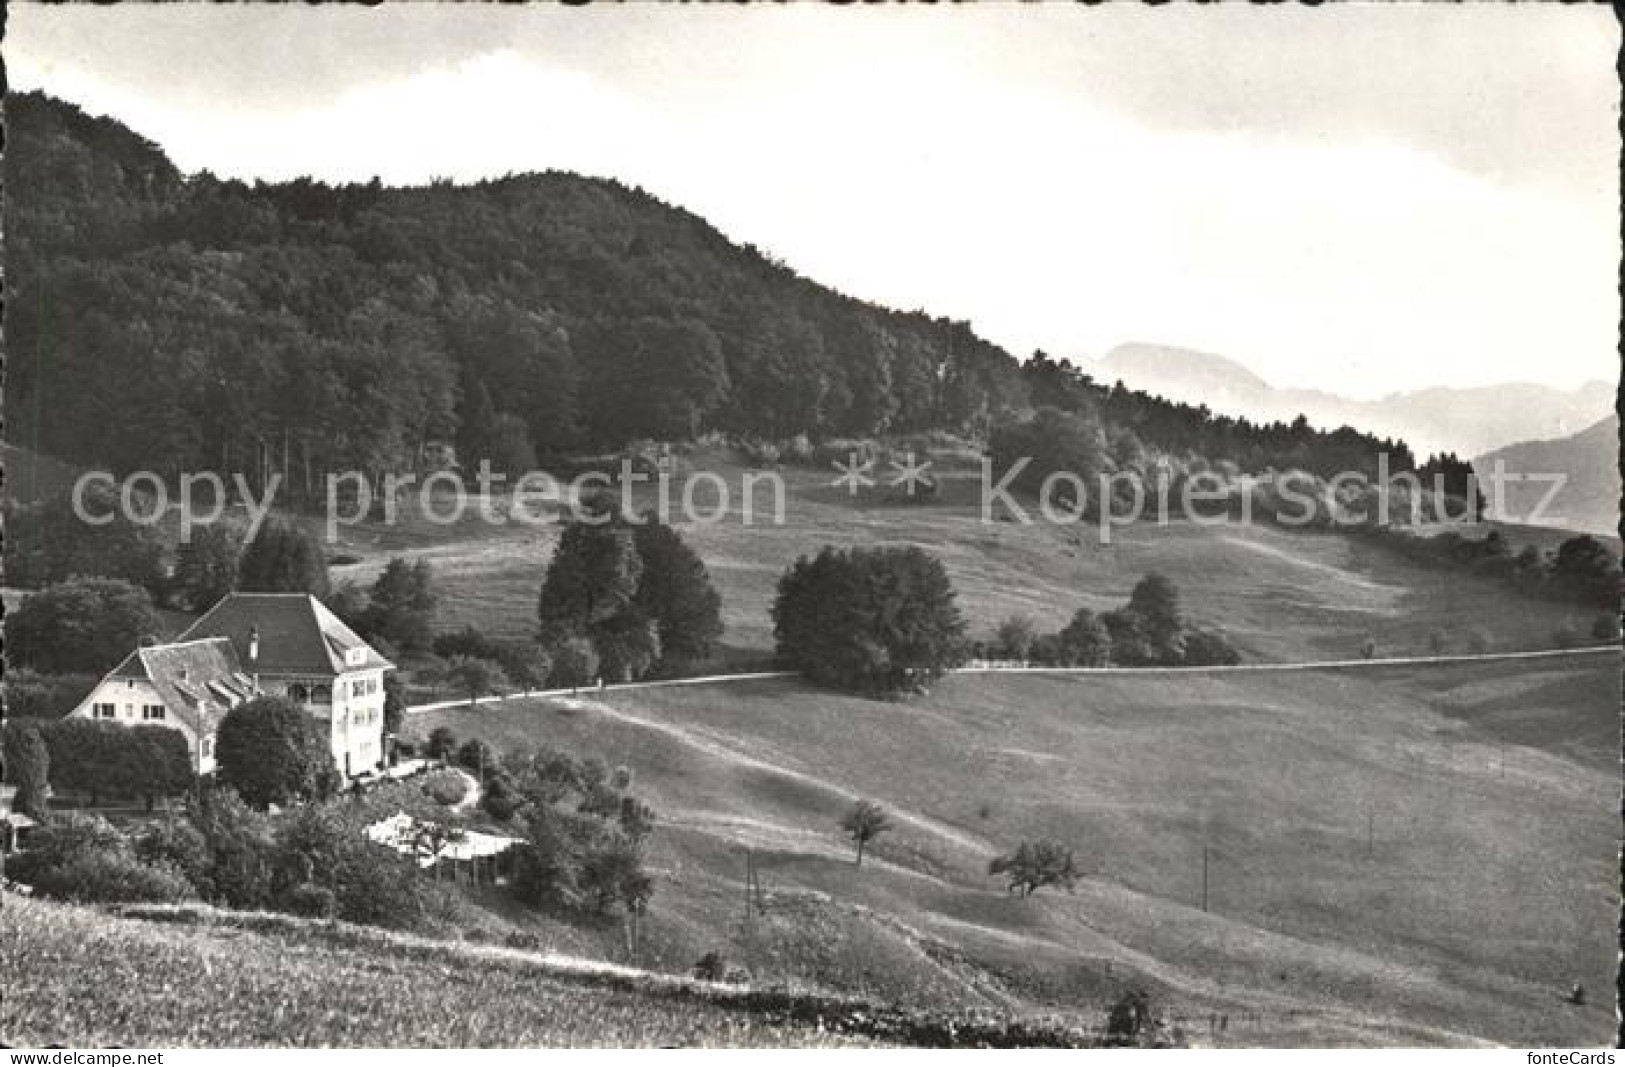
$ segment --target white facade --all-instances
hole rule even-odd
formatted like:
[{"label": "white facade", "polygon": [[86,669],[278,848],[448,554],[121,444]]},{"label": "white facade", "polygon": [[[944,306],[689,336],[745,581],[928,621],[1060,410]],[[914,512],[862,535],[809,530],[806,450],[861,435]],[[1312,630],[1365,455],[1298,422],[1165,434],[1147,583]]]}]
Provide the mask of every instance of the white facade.
[{"label": "white facade", "polygon": [[327,725],[331,753],[338,770],[348,778],[381,767],[383,762],[382,741],[384,700],[383,669],[372,668],[342,673],[332,678],[318,675],[259,675],[259,684],[264,693],[287,698]]}]

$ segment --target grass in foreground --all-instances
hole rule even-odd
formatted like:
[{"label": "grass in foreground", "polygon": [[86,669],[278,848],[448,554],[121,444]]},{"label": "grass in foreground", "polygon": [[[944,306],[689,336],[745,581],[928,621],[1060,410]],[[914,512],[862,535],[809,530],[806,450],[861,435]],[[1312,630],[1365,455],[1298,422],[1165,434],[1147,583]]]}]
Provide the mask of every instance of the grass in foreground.
[{"label": "grass in foreground", "polygon": [[925,1016],[809,992],[724,986],[488,946],[467,945],[273,915],[225,912],[203,906],[133,906],[112,912],[8,896],[0,910],[0,971],[8,976],[2,1040],[12,1046],[238,1047],[253,1046],[625,1047],[678,1046],[831,1047],[885,1044],[959,1045],[1074,1045],[1090,1040],[1085,1032],[1010,1019]]}]

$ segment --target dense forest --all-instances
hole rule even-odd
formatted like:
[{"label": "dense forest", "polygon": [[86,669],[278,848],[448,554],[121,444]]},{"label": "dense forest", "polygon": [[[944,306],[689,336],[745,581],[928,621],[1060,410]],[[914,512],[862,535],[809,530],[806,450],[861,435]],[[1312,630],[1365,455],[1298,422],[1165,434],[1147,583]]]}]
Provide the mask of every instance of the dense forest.
[{"label": "dense forest", "polygon": [[823,288],[753,248],[733,244],[700,218],[619,183],[554,172],[423,187],[240,182],[180,173],[159,148],[118,123],[34,92],[8,99],[5,164],[7,250],[10,262],[8,439],[69,461],[115,470],[243,472],[253,482],[279,470],[295,492],[328,470],[397,471],[418,467],[429,444],[456,443],[460,455],[502,455],[506,466],[619,447],[634,439],[687,440],[707,431],[764,441],[947,431],[983,442],[997,423],[1028,417],[1035,401],[1088,415],[1113,436],[1172,453],[1200,452],[1250,469],[1371,470],[1376,452],[1388,449],[1394,470],[1413,466],[1406,449],[1350,429],[1324,434],[1304,424],[1262,426],[1092,382],[1065,362],[1038,356],[1024,364],[959,321],[885,309]]}]

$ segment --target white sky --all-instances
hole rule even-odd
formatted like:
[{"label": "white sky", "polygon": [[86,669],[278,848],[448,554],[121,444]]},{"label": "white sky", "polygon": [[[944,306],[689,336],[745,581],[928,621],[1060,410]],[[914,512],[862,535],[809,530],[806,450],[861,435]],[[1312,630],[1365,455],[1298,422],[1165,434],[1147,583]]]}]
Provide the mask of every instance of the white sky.
[{"label": "white sky", "polygon": [[703,215],[734,239],[767,248],[819,282],[894,306],[962,318],[1024,358],[1033,348],[1089,359],[1126,340],[1186,345],[1232,355],[1274,383],[1369,397],[1407,388],[1530,380],[1566,387],[1618,376],[1617,28],[1608,9],[1548,5],[1157,8],[986,5],[977,8],[749,7],[682,8],[222,7],[188,4],[104,9],[12,6],[5,49],[14,87],[41,88],[122,120],[165,147],[183,170],[247,177],[418,182],[552,168],[618,177]]}]

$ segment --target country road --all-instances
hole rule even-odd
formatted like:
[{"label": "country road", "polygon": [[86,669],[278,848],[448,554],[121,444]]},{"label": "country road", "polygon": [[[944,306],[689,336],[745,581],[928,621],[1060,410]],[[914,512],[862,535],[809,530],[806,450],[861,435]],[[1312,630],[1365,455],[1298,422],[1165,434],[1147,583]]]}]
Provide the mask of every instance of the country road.
[{"label": "country road", "polygon": [[[1609,645],[1582,648],[1496,653],[1230,665],[1220,666],[1140,667],[1086,667],[978,666],[961,668],[952,673],[1016,673],[1078,675],[1219,673],[1356,669],[1404,666],[1449,665],[1465,663],[1547,659],[1595,655],[1621,655],[1620,646]],[[523,698],[573,696],[581,693],[630,691],[642,689],[738,682],[795,677],[795,672],[773,671],[714,675],[608,685],[603,687],[563,688],[488,696],[472,701],[476,706]],[[409,706],[407,715],[470,706],[465,698]]]}]

